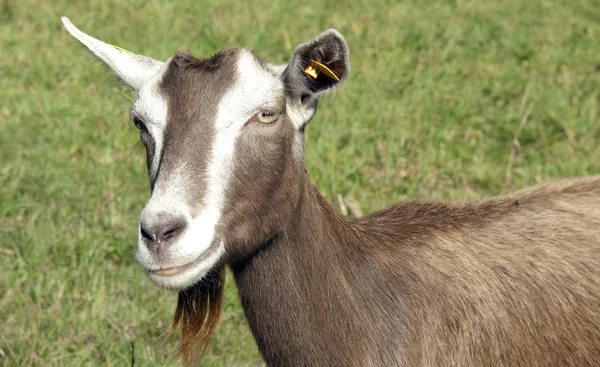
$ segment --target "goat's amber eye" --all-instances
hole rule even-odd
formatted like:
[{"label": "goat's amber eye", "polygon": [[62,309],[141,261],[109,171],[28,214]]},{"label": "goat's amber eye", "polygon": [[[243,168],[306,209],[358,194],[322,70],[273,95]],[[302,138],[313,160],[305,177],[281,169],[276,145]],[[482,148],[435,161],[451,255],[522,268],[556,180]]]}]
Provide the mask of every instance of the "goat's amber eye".
[{"label": "goat's amber eye", "polygon": [[257,114],[258,120],[262,123],[270,123],[275,122],[278,116],[277,112],[271,111],[262,111]]}]

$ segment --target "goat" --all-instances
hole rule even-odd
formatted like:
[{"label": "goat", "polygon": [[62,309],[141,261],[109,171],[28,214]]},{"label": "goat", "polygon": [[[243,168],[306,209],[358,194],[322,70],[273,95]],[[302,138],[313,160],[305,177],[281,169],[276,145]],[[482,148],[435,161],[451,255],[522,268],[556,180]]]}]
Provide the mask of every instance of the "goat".
[{"label": "goat", "polygon": [[262,61],[247,49],[229,49],[203,60],[181,52],[164,62],[131,53],[88,36],[63,18],[66,29],[138,94],[130,113],[145,146],[152,194],[140,215],[137,260],[156,284],[179,291],[178,305],[170,332],[182,325],[181,351],[184,362],[190,364],[201,355],[217,325],[222,297],[224,266],[231,267],[246,317],[267,365],[386,366],[538,366],[597,365],[600,361],[600,176],[553,182],[495,198],[467,203],[405,201],[358,219],[341,216],[316,190],[304,168],[304,128],[315,114],[319,98],[347,78],[350,68],[348,46],[340,33],[330,29],[296,48],[288,65],[278,66]]}]

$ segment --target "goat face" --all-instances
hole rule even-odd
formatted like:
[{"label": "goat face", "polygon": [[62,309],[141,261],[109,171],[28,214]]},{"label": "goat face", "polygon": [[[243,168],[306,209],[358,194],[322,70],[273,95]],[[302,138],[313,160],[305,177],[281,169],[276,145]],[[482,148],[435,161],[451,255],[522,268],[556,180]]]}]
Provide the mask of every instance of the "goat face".
[{"label": "goat face", "polygon": [[319,97],[347,77],[349,72],[348,49],[343,37],[334,30],[328,30],[312,40],[297,47],[289,64],[277,66],[261,61],[246,49],[225,50],[208,59],[198,59],[180,52],[165,63],[119,49],[84,34],[64,18],[66,29],[112,69],[119,78],[139,92],[131,110],[131,117],[138,129],[146,151],[152,194],[140,216],[137,260],[157,284],[170,288],[183,289],[198,283],[215,265],[243,260],[284,227],[297,206],[305,183],[303,129],[316,112]]}]

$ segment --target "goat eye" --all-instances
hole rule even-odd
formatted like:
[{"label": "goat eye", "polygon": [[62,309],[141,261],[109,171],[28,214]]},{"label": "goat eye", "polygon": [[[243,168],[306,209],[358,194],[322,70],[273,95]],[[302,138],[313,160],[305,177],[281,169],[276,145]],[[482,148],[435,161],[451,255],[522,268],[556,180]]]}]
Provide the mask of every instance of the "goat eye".
[{"label": "goat eye", "polygon": [[276,121],[278,117],[277,113],[273,111],[262,111],[257,114],[257,116],[258,120],[262,123],[272,123]]},{"label": "goat eye", "polygon": [[133,117],[133,122],[137,129],[141,131],[147,130],[145,125],[143,121],[139,118],[137,117]]}]

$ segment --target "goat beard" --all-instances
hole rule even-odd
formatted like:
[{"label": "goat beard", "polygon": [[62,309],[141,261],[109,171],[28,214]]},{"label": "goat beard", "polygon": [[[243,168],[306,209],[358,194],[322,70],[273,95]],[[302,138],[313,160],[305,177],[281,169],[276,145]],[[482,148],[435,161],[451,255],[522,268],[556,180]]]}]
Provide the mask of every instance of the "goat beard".
[{"label": "goat beard", "polygon": [[225,266],[219,266],[211,271],[199,282],[192,287],[179,292],[177,306],[173,320],[166,332],[167,337],[173,336],[179,324],[181,324],[181,337],[178,354],[185,366],[190,366],[201,358],[218,326],[222,307],[225,272]]}]

